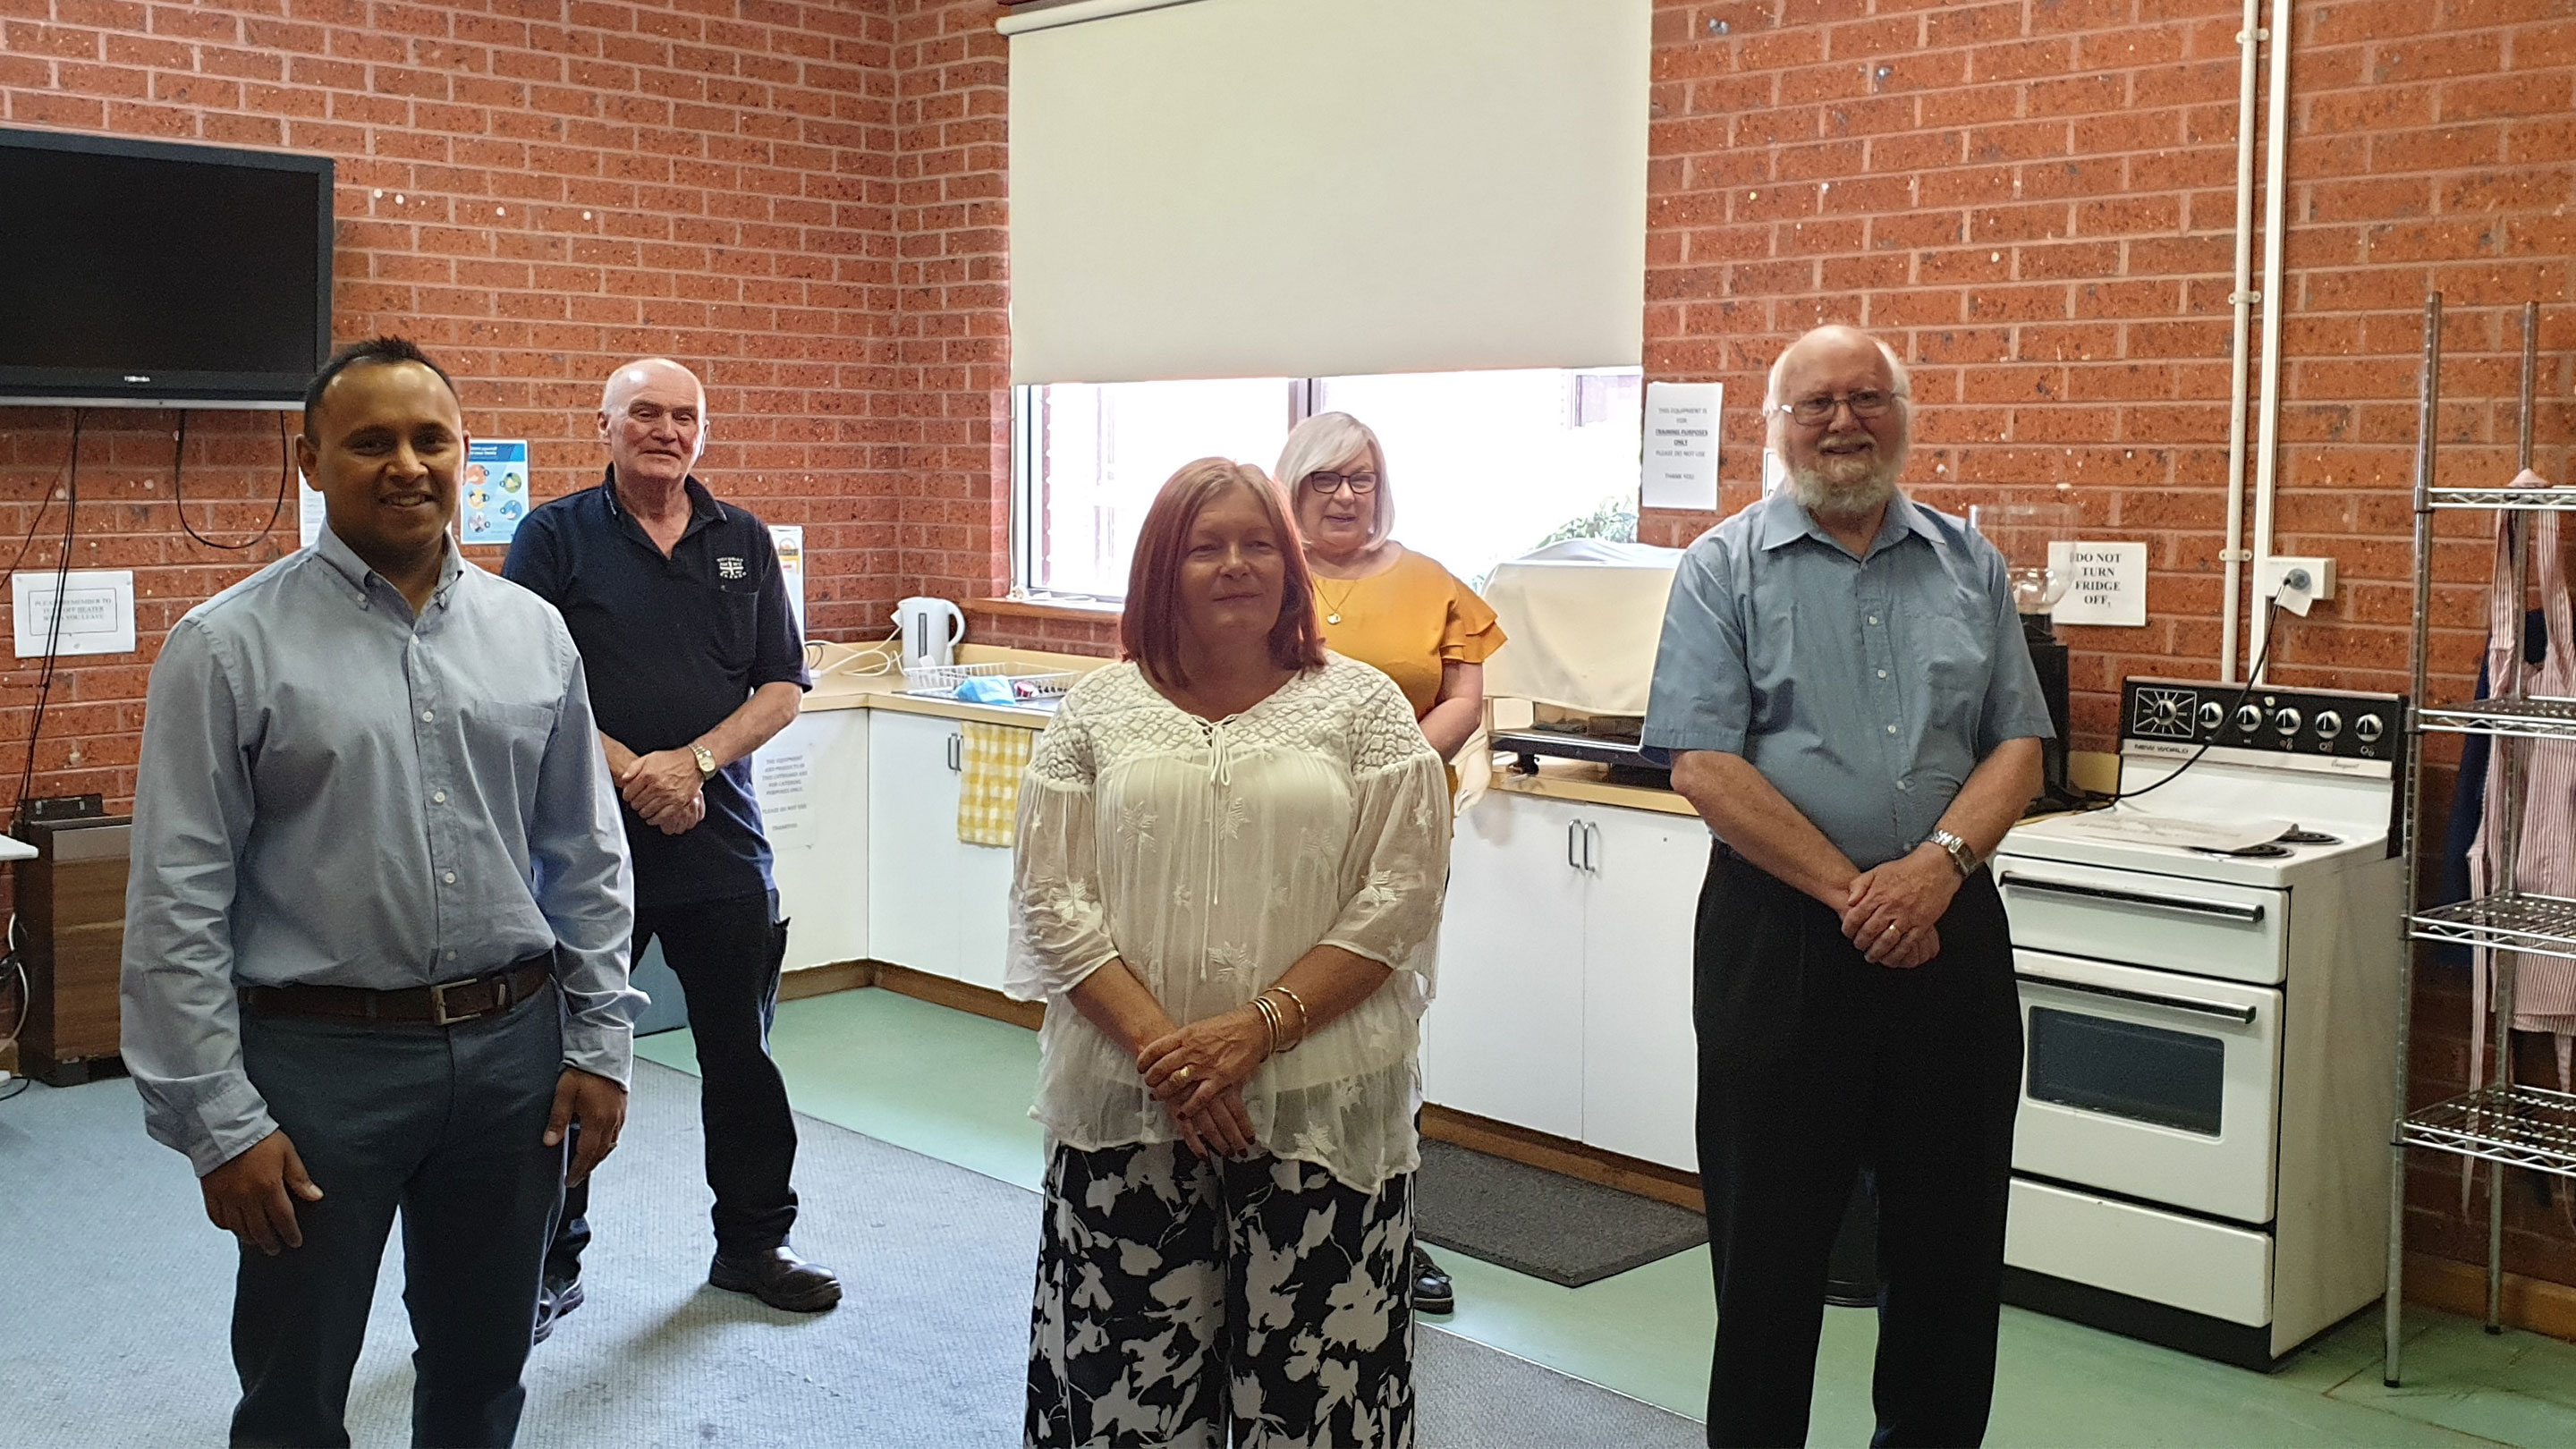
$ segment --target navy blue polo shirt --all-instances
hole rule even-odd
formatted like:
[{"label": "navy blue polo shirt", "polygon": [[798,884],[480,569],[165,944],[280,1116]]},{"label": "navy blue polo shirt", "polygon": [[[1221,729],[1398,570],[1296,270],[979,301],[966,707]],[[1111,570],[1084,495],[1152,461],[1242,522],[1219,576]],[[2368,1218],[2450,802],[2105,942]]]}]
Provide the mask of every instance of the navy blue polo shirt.
[{"label": "navy blue polo shirt", "polygon": [[[811,683],[769,530],[747,510],[718,502],[694,476],[684,482],[692,513],[684,534],[667,559],[617,498],[612,468],[601,484],[536,507],[517,528],[502,574],[556,605],[581,655],[599,729],[638,754],[685,747],[738,710],[757,687],[776,682]],[[771,889],[770,863],[748,757],[729,764],[704,784],[705,819],[682,835],[667,835],[628,809],[622,812],[636,873],[637,904],[644,908],[762,893]]]}]

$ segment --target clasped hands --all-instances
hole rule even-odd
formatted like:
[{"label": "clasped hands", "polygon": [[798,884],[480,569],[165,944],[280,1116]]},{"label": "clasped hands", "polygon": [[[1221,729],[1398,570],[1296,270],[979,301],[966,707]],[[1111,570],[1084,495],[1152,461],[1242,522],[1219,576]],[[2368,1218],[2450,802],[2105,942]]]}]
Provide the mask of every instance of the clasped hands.
[{"label": "clasped hands", "polygon": [[621,767],[612,767],[612,778],[625,804],[649,824],[669,835],[682,834],[702,821],[705,811],[701,777],[694,756],[688,749],[672,749],[636,756]]},{"label": "clasped hands", "polygon": [[1908,854],[1856,875],[1847,888],[1847,901],[1842,914],[1843,932],[1872,964],[1909,970],[1932,960],[1941,950],[1935,924],[1946,911],[1962,880],[1949,855],[1937,845],[1925,844]]},{"label": "clasped hands", "polygon": [[1241,1085],[1264,1060],[1269,1048],[1269,1030],[1256,1007],[1246,1006],[1187,1024],[1143,1044],[1135,1062],[1150,1092],[1165,1107],[1182,1142],[1197,1156],[1243,1157],[1256,1151],[1254,1131],[1240,1093]]}]

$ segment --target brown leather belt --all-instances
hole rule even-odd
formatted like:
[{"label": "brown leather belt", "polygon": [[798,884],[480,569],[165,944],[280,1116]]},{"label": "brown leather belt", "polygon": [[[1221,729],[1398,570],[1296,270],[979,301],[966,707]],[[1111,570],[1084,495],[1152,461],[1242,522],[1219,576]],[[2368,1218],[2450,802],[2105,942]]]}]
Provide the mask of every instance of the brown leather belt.
[{"label": "brown leather belt", "polygon": [[506,1012],[538,995],[552,974],[553,958],[551,953],[531,957],[489,975],[417,988],[380,990],[331,985],[243,986],[237,990],[243,1008],[255,1016],[321,1018],[399,1024],[449,1026]]}]

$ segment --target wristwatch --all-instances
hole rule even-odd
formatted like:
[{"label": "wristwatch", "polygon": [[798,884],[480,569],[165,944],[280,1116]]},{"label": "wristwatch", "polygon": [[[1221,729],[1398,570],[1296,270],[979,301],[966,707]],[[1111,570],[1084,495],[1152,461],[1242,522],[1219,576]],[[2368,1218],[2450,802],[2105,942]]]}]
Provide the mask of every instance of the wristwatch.
[{"label": "wristwatch", "polygon": [[702,782],[714,775],[718,768],[714,757],[709,749],[701,743],[691,743],[688,748],[694,760]]},{"label": "wristwatch", "polygon": [[1981,863],[1974,847],[1962,837],[1945,829],[1936,828],[1927,838],[1946,852],[1964,879],[1972,875]]}]

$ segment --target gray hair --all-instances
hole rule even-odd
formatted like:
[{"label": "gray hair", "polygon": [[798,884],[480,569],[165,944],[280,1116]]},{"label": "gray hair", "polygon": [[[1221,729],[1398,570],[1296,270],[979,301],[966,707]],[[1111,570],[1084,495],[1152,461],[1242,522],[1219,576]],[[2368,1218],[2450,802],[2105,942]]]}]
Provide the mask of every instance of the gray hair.
[{"label": "gray hair", "polygon": [[[1780,388],[1786,361],[1801,342],[1826,331],[1861,331],[1841,324],[1832,324],[1803,334],[1782,351],[1769,370],[1764,405],[1766,410],[1781,404]],[[1879,351],[1890,371],[1892,391],[1910,411],[1910,373],[1897,352],[1888,344],[1873,335],[1862,333]]]},{"label": "gray hair", "polygon": [[1313,416],[1296,426],[1287,437],[1273,477],[1290,502],[1292,520],[1307,476],[1365,451],[1380,481],[1375,492],[1373,521],[1368,543],[1375,548],[1391,535],[1394,512],[1383,448],[1373,431],[1346,412],[1325,412]]}]

